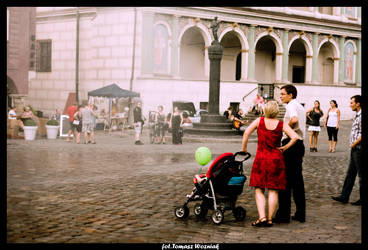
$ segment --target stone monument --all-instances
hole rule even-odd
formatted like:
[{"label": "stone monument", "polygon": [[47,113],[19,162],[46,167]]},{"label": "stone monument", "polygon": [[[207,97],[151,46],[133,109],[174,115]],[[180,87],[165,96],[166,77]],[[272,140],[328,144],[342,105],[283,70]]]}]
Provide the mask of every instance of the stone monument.
[{"label": "stone monument", "polygon": [[232,130],[232,123],[227,121],[223,115],[219,114],[220,81],[221,65],[221,61],[223,52],[223,48],[218,40],[218,31],[220,23],[217,19],[217,16],[211,23],[212,34],[214,39],[208,49],[208,52],[210,63],[209,90],[208,115],[201,115],[200,123],[193,123],[193,129],[187,129],[188,134],[208,135],[216,136],[233,135],[239,132]]}]

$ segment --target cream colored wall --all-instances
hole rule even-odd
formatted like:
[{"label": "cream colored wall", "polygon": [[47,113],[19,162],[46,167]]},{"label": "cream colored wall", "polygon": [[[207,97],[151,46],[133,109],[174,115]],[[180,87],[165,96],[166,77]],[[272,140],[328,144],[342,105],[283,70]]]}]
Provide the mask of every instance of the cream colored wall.
[{"label": "cream colored wall", "polygon": [[185,46],[181,45],[180,56],[180,75],[182,79],[205,79],[204,72],[204,44],[201,44],[197,45]]},{"label": "cream colored wall", "polygon": [[[240,52],[240,48],[234,48],[230,49],[228,48],[223,50],[223,56],[221,62],[221,80],[226,81],[235,81],[236,75],[236,59],[239,52]],[[242,63],[244,63],[243,60]]]},{"label": "cream colored wall", "polygon": [[328,58],[334,58],[332,45],[330,44],[324,44],[320,49],[318,57],[318,66],[319,82],[323,84],[332,84],[333,82],[333,77],[334,75],[333,68],[334,70],[333,61],[331,66],[331,60],[325,60]]},{"label": "cream colored wall", "polygon": [[255,62],[255,78],[256,78],[258,82],[262,82],[271,83],[275,82],[276,77],[275,73],[276,57],[274,61],[272,61],[272,57],[271,52],[259,50],[256,51]]}]

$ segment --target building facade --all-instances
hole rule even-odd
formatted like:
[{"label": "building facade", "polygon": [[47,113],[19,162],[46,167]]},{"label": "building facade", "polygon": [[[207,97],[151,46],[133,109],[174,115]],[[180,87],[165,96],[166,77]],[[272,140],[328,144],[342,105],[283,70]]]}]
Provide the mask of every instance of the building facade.
[{"label": "building facade", "polygon": [[78,79],[78,95],[80,100],[87,100],[89,91],[114,83],[123,88],[140,93],[143,104],[143,111],[146,115],[149,110],[156,110],[158,105],[163,105],[166,112],[170,112],[174,100],[192,101],[198,109],[200,102],[207,102],[209,94],[209,69],[208,48],[214,38],[210,27],[212,19],[217,16],[220,23],[218,35],[223,51],[221,66],[220,112],[224,111],[232,102],[239,103],[241,108],[248,110],[257,92],[267,97],[272,97],[279,101],[279,87],[289,82],[295,84],[299,92],[297,98],[307,108],[312,107],[314,100],[319,100],[323,110],[328,110],[330,100],[336,100],[342,113],[342,119],[352,119],[353,113],[349,107],[350,96],[361,93],[361,7],[190,7],[141,7],[137,8],[125,7],[38,7],[36,22],[37,67],[35,76],[29,81],[29,89],[26,102],[46,113],[64,106],[70,92],[76,92],[76,79]]},{"label": "building facade", "polygon": [[9,7],[7,10],[7,83],[7,90],[8,106],[17,106],[20,112],[24,102],[24,99],[28,94],[29,81],[31,77],[34,77],[35,71],[35,54],[36,50],[35,45],[35,35],[36,7]]}]

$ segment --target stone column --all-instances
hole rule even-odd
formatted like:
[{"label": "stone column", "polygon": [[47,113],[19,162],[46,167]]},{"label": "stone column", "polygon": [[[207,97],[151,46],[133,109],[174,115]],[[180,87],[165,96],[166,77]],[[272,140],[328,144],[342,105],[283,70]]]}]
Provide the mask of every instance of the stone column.
[{"label": "stone column", "polygon": [[173,15],[172,18],[172,37],[171,42],[172,46],[171,51],[171,74],[175,77],[173,78],[178,78],[179,76],[179,59],[178,55],[179,51],[178,41],[179,29],[179,16]]},{"label": "stone column", "polygon": [[311,83],[312,81],[312,74],[313,60],[313,56],[309,55],[306,55],[306,66],[305,79],[305,83]]},{"label": "stone column", "polygon": [[359,87],[360,85],[361,87],[361,39],[358,39],[356,43],[357,51],[356,59],[355,70],[355,81]]},{"label": "stone column", "polygon": [[339,84],[343,84],[344,82],[344,48],[345,36],[343,36],[339,38],[339,48],[340,52],[339,65],[339,81],[338,79]]},{"label": "stone column", "polygon": [[241,80],[244,81],[248,78],[248,54],[249,50],[241,50]]},{"label": "stone column", "polygon": [[152,74],[153,72],[153,37],[154,33],[153,31],[154,17],[154,13],[150,12],[143,12],[142,23],[143,23],[142,42],[142,72],[145,74]]},{"label": "stone column", "polygon": [[210,68],[209,91],[209,114],[215,115],[219,115],[219,104],[220,84],[221,62],[223,51],[223,49],[220,43],[216,40],[215,40],[210,44],[212,45],[208,48],[208,52],[210,63]]},{"label": "stone column", "polygon": [[319,82],[318,77],[318,37],[319,33],[314,33],[313,35],[312,46],[313,50],[312,67],[312,83],[317,83]]},{"label": "stone column", "polygon": [[282,31],[282,42],[284,50],[283,49],[282,66],[282,81],[285,83],[289,83],[288,76],[288,62],[289,58],[288,41],[288,37],[289,29],[286,29]]},{"label": "stone column", "polygon": [[209,64],[210,60],[209,62],[208,48],[206,45],[205,48],[204,63],[205,77],[209,77]]},{"label": "stone column", "polygon": [[276,52],[276,77],[275,82],[279,83],[282,82],[281,79],[282,71],[283,57],[283,53],[281,52]]},{"label": "stone column", "polygon": [[255,26],[257,25],[250,25],[249,29],[248,30],[247,37],[249,45],[248,60],[248,80],[255,81],[255,43],[254,45],[255,39]]}]

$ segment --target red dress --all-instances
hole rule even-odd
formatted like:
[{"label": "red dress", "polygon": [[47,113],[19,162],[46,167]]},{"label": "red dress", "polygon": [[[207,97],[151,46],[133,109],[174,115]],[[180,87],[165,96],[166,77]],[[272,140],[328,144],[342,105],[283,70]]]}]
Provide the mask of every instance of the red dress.
[{"label": "red dress", "polygon": [[282,131],[283,127],[283,122],[279,120],[277,127],[273,130],[268,130],[265,125],[263,116],[261,117],[257,131],[258,137],[258,143],[257,150],[254,162],[252,167],[249,186],[272,189],[284,190],[286,187],[286,180],[285,165],[283,155],[281,151],[276,148],[281,146]]}]

